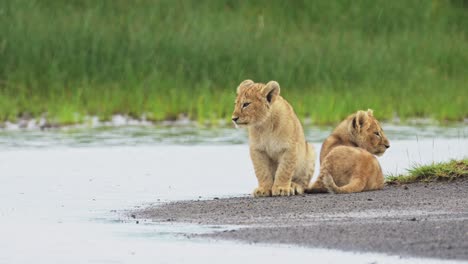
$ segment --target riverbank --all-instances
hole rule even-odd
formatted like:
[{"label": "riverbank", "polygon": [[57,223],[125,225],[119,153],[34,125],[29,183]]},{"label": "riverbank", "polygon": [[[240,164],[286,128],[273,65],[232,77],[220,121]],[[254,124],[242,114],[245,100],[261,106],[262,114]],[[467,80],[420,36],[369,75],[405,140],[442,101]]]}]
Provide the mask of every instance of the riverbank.
[{"label": "riverbank", "polygon": [[459,179],[468,178],[468,159],[463,159],[461,160],[453,160],[449,162],[432,163],[432,164],[420,166],[414,166],[408,170],[407,174],[396,176],[390,176],[386,178],[386,184],[406,184],[418,182],[425,182],[425,183],[441,181],[451,181]]},{"label": "riverbank", "polygon": [[[127,115],[114,114],[107,119],[102,119],[97,116],[81,116],[76,114],[73,122],[65,123],[54,122],[52,118],[48,118],[46,113],[41,116],[38,119],[28,115],[17,119],[15,122],[5,121],[0,121],[0,131],[37,130],[78,129],[125,127],[178,127],[176,128],[185,127],[210,128],[212,129],[229,128],[233,131],[234,126],[229,122],[223,119],[218,119],[213,122],[207,121],[202,123],[192,120],[188,116],[181,114],[176,119],[155,121],[147,118],[147,114],[137,118]],[[463,121],[459,122],[438,121],[438,120],[426,118],[408,118],[403,121],[399,118],[393,118],[392,120],[384,121],[384,126],[393,128],[404,127],[408,128],[413,127],[423,127],[438,130],[451,127],[459,127],[461,129],[468,124],[468,118],[463,119]],[[330,132],[335,124],[319,125],[315,124],[311,118],[305,118],[301,120],[306,129],[312,127],[319,129],[328,129]]]},{"label": "riverbank", "polygon": [[136,218],[150,219],[157,222],[181,222],[205,225],[234,225],[240,228],[209,234],[191,236],[220,240],[236,240],[249,243],[268,243],[293,244],[307,247],[337,249],[349,251],[388,253],[393,255],[468,260],[468,180],[460,179],[452,182],[418,183],[403,185],[390,185],[379,191],[342,195],[319,194],[284,198],[276,198],[254,199],[248,196],[235,198],[174,202],[133,212]]}]

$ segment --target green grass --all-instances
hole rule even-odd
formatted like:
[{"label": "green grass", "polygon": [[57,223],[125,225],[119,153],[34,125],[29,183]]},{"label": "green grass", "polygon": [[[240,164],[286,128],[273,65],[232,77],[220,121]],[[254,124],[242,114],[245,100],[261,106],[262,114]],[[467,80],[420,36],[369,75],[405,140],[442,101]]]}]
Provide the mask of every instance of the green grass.
[{"label": "green grass", "polygon": [[57,123],[72,123],[80,120],[76,116],[97,115],[104,120],[117,113],[140,117],[144,112],[152,120],[175,119],[181,112],[202,123],[231,118],[236,85],[246,78],[264,82],[274,79],[280,83],[282,95],[291,102],[301,117],[310,116],[315,124],[336,122],[357,109],[373,108],[380,119],[390,119],[395,113],[402,118],[427,117],[445,121],[456,121],[468,117],[468,3],[462,0],[419,0],[299,1],[255,0],[248,1],[220,0],[161,0],[157,1],[95,0],[12,0],[0,2],[0,120],[14,120],[25,113],[38,116],[46,112]]},{"label": "green grass", "polygon": [[420,166],[416,166],[408,170],[408,175],[391,176],[386,178],[386,184],[405,184],[419,182],[451,181],[457,179],[464,178],[468,177],[468,159],[464,159],[462,160],[453,160],[449,162],[443,163],[436,163],[428,165]]}]

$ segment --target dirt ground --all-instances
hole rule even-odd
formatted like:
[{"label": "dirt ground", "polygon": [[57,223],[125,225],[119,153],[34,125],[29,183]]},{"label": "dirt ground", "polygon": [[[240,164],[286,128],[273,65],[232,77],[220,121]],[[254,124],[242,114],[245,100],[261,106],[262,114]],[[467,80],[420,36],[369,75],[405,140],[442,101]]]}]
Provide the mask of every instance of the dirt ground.
[{"label": "dirt ground", "polygon": [[468,179],[451,182],[425,184],[421,183],[396,186],[387,186],[381,191],[337,195],[327,194],[312,194],[303,196],[267,198],[257,198],[247,197],[174,202],[133,212],[134,217],[150,219],[157,222],[183,222],[210,225],[237,225],[241,227],[198,236],[214,239],[236,240],[251,243],[279,243],[299,245],[309,247],[327,248],[363,252],[377,252],[407,256],[412,256],[468,260]]}]

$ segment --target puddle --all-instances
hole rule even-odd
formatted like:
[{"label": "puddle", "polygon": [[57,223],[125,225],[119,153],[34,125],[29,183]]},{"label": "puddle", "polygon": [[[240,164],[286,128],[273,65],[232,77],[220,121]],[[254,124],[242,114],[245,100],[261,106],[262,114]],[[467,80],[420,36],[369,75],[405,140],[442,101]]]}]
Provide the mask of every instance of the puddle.
[{"label": "puddle", "polygon": [[[140,219],[120,220],[119,211],[156,203],[186,199],[212,199],[216,197],[248,195],[257,184],[249,156],[245,131],[232,129],[208,130],[189,128],[165,128],[161,130],[153,127],[66,131],[46,131],[0,132],[0,249],[0,263],[175,263],[184,262],[217,263],[220,258],[227,263],[277,262],[310,259],[328,263],[373,263],[442,263],[438,260],[411,259],[375,254],[361,254],[275,245],[248,245],[225,242],[188,239],[180,233],[198,233],[229,229],[234,227],[186,225],[172,223],[157,225]],[[401,173],[414,164],[468,157],[468,144],[467,127],[459,126],[446,128],[390,127],[386,130],[392,146],[386,154],[379,159],[386,173]],[[330,131],[326,129],[307,130],[308,137],[318,149],[319,143]]]}]

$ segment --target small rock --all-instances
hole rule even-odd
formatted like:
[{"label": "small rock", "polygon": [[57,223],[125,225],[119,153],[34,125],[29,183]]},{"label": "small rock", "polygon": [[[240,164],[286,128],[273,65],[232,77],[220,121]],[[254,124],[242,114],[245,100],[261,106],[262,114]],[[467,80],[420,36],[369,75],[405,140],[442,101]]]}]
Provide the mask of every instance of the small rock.
[{"label": "small rock", "polygon": [[134,220],[136,217],[136,215],[135,214],[131,214],[131,216]]},{"label": "small rock", "polygon": [[212,198],[215,200],[219,200],[219,198],[217,197]]},{"label": "small rock", "polygon": [[408,190],[409,189],[408,186],[405,185],[403,188],[405,189],[403,190]]},{"label": "small rock", "polygon": [[369,198],[368,197],[367,201],[373,201],[373,199]]},{"label": "small rock", "polygon": [[136,224],[139,224],[139,221],[137,219]]},{"label": "small rock", "polygon": [[413,217],[414,218],[408,219],[411,221],[417,221],[417,219]]}]

